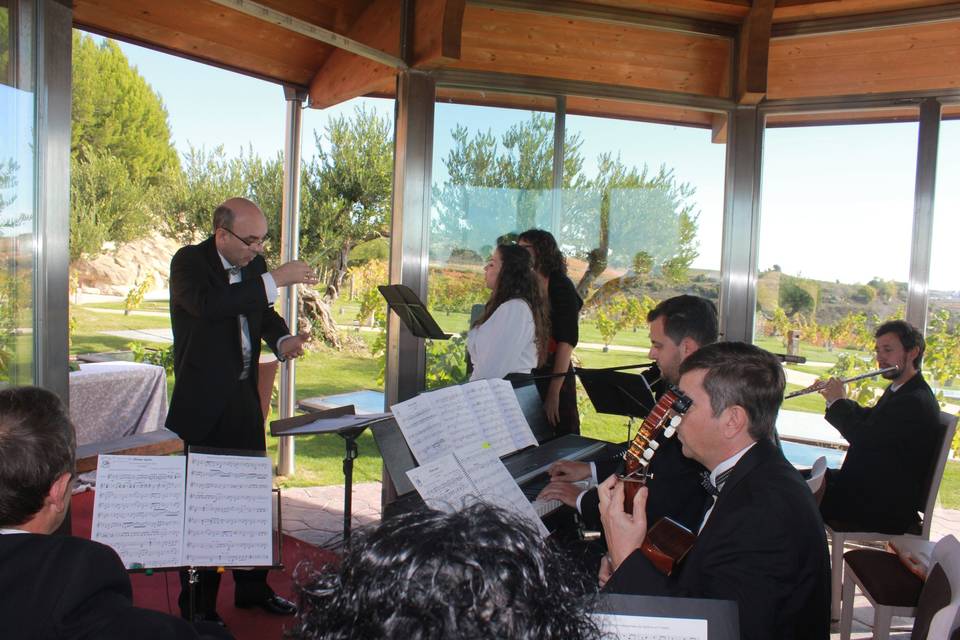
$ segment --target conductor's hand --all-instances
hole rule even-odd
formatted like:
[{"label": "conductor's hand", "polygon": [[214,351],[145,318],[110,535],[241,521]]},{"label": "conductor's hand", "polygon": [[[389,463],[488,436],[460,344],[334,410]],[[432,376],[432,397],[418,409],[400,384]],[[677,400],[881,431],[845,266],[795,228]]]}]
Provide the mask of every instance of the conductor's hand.
[{"label": "conductor's hand", "polygon": [[624,484],[616,475],[612,475],[599,485],[599,506],[602,523],[613,571],[615,571],[628,556],[641,546],[647,532],[647,525],[645,511],[648,492],[646,487],[640,488],[633,501],[633,515],[624,512]]},{"label": "conductor's hand", "polygon": [[571,507],[576,508],[577,499],[583,490],[580,485],[571,482],[555,481],[551,481],[538,495],[536,500],[559,500],[564,504]]},{"label": "conductor's hand", "polygon": [[303,345],[310,340],[310,335],[304,331],[299,334],[285,339],[279,344],[279,354],[284,360],[296,358],[302,356],[304,352]]},{"label": "conductor's hand", "polygon": [[316,284],[318,279],[312,267],[305,262],[299,260],[295,260],[284,264],[270,272],[278,288],[294,284]]},{"label": "conductor's hand", "polygon": [[591,477],[591,472],[589,463],[566,460],[559,460],[551,465],[548,470],[550,476],[552,481],[574,482],[587,479]]},{"label": "conductor's hand", "polygon": [[827,402],[831,403],[836,400],[846,398],[846,388],[843,382],[835,377],[832,377],[824,383],[823,387],[820,391],[820,394],[825,398]]}]

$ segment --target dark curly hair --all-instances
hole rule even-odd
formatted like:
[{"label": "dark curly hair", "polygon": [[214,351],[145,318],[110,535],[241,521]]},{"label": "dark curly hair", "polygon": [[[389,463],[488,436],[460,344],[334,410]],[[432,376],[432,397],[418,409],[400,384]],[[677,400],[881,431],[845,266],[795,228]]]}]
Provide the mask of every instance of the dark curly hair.
[{"label": "dark curly hair", "polygon": [[535,254],[535,268],[542,276],[548,277],[557,271],[566,276],[567,272],[566,259],[560,250],[554,237],[550,232],[540,229],[533,228],[523,232],[518,236],[517,240],[527,242],[533,247]]},{"label": "dark curly hair", "polygon": [[288,632],[287,638],[326,640],[393,638],[405,640],[500,639],[574,640],[600,637],[600,632],[588,613],[592,606],[592,596],[582,597],[589,580],[547,543],[527,522],[501,508],[478,502],[456,513],[444,513],[424,507],[386,520],[372,530],[354,532],[338,569],[328,565],[319,571],[301,565],[296,570],[301,611],[294,629]]},{"label": "dark curly hair", "polygon": [[481,315],[472,326],[476,327],[484,323],[504,303],[512,299],[518,298],[527,302],[533,315],[538,359],[538,364],[542,364],[547,356],[547,344],[550,334],[549,305],[532,268],[532,258],[525,249],[516,245],[500,245],[494,250],[500,254],[501,268],[494,288]]}]

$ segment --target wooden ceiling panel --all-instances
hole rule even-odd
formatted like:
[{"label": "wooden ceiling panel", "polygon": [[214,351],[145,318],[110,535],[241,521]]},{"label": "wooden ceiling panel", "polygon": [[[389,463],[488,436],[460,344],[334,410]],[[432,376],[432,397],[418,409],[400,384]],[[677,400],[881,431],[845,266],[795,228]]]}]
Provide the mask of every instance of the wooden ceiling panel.
[{"label": "wooden ceiling panel", "polygon": [[774,23],[825,18],[833,18],[939,6],[949,4],[954,4],[956,0],[778,0],[774,12]]},{"label": "wooden ceiling panel", "polygon": [[669,15],[733,23],[741,21],[746,17],[751,6],[751,0],[579,0],[584,4],[588,4]]},{"label": "wooden ceiling panel", "polygon": [[461,104],[518,109],[536,111],[554,111],[556,102],[554,98],[543,96],[523,95],[484,91],[459,89],[440,86],[437,90],[437,102],[444,103]]},{"label": "wooden ceiling panel", "polygon": [[731,44],[725,39],[668,32],[631,26],[474,7],[468,5],[464,13],[461,61],[450,65],[455,68],[579,80],[713,96],[719,96],[724,78],[728,71]]},{"label": "wooden ceiling panel", "polygon": [[614,100],[568,96],[567,101],[567,113],[573,115],[579,115],[681,125],[708,128],[712,126],[713,114],[706,112],[683,108]]},{"label": "wooden ceiling panel", "polygon": [[783,99],[930,90],[960,87],[960,21],[947,22],[847,33],[779,39],[772,40],[769,62],[768,99]]},{"label": "wooden ceiling panel", "polygon": [[79,27],[106,34],[126,41],[160,49],[267,79],[305,86],[309,84],[315,70],[333,49],[328,45],[204,0],[167,0],[160,2],[149,0],[74,0],[74,24]]}]

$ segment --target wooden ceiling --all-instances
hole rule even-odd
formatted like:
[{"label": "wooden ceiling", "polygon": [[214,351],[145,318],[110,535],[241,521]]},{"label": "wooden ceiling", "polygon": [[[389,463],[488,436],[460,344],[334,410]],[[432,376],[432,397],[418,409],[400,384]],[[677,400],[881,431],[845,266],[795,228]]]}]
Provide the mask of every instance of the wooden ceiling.
[{"label": "wooden ceiling", "polygon": [[[311,107],[323,108],[360,95],[392,95],[398,69],[440,70],[439,100],[529,108],[550,108],[552,95],[566,95],[568,113],[645,120],[717,128],[717,105],[785,101],[839,101],[871,96],[960,95],[960,3],[937,0],[412,0],[410,15],[404,17],[400,0],[74,0],[74,23],[80,28],[309,91]],[[915,120],[916,108],[907,106],[897,110],[860,110],[839,116],[821,113],[771,116],[771,124],[792,125],[804,122]],[[469,89],[477,80],[527,94],[514,95]],[[408,24],[408,50],[401,52],[401,25]],[[957,107],[947,107],[945,114],[957,115]]]}]

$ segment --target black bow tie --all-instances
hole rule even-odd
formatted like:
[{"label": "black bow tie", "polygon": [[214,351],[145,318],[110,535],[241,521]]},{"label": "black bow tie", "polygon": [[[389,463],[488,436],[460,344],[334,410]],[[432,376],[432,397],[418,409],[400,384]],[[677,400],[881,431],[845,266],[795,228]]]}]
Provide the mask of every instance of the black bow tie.
[{"label": "black bow tie", "polygon": [[240,275],[241,271],[242,268],[238,266],[232,266],[225,269],[231,277]]},{"label": "black bow tie", "polygon": [[720,473],[717,477],[717,481],[716,485],[711,481],[710,472],[704,470],[701,474],[701,484],[708,494],[716,498],[718,496],[724,485],[726,480],[732,472],[734,468],[730,468]]}]

